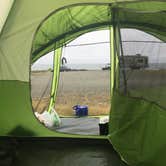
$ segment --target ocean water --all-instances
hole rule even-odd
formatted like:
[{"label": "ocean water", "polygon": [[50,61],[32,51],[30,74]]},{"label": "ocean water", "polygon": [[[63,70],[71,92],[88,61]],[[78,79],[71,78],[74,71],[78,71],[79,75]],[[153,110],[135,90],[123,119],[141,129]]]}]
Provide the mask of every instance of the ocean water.
[{"label": "ocean water", "polygon": [[[66,65],[65,66],[72,69],[79,69],[94,70],[100,70],[107,64],[68,64]],[[33,65],[31,69],[33,70],[31,71],[40,70],[44,70],[53,69],[53,66],[50,64],[36,64],[38,65]]]},{"label": "ocean water", "polygon": [[[79,69],[94,70],[101,70],[102,68],[103,67],[107,65],[108,64],[67,64],[66,67],[73,69]],[[31,71],[42,70],[46,70],[53,69],[53,66],[50,64],[36,64],[38,65],[33,65],[31,69],[33,70]],[[166,63],[151,63],[147,69],[151,70],[155,70],[166,69]]]}]

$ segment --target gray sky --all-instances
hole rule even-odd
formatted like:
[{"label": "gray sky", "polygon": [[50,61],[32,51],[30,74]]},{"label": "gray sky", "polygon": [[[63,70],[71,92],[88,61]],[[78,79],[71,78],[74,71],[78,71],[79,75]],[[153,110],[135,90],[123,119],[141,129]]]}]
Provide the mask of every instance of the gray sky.
[{"label": "gray sky", "polygon": [[[69,64],[104,64],[109,63],[110,49],[110,48],[109,44],[100,44],[96,45],[83,46],[71,47],[66,47],[63,51],[63,56],[67,57],[68,63]],[[134,55],[138,53],[142,55],[150,56],[149,62],[151,63],[156,62],[162,62],[166,63],[166,58],[165,54],[166,50],[166,44],[142,43],[125,43],[124,46],[124,51],[126,55]],[[107,30],[103,30],[101,31],[97,31],[88,33],[81,36],[76,39],[69,44],[70,45],[85,44],[89,43],[104,42],[109,41],[109,31]],[[122,31],[122,40],[129,41],[137,40],[138,41],[160,41],[152,36],[140,31],[136,30],[135,30],[126,29]],[[49,64],[52,64],[52,57],[53,53],[50,53],[45,56],[39,59],[34,66]]]}]

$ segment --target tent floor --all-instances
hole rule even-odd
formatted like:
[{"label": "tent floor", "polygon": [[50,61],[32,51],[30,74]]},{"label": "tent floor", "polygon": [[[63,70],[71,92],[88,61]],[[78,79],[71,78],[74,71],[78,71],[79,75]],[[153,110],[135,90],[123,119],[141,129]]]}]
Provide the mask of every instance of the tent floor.
[{"label": "tent floor", "polygon": [[85,135],[99,135],[99,118],[93,117],[79,117],[81,118],[75,117],[72,117],[68,118],[61,118],[62,123],[60,127],[56,128],[55,130],[59,132],[66,133],[76,134]]},{"label": "tent floor", "polygon": [[126,166],[126,164],[121,161],[119,156],[114,150],[112,146],[108,140],[86,139],[72,139],[58,138],[60,139],[52,138],[26,138],[10,139],[4,138],[0,140],[1,144],[0,145],[0,166],[47,166],[45,165],[54,166]]}]

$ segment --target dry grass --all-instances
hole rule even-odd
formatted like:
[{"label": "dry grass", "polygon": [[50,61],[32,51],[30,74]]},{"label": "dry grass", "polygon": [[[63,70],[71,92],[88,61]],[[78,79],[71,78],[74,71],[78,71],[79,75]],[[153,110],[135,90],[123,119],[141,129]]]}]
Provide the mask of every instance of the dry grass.
[{"label": "dry grass", "polygon": [[[74,114],[72,107],[77,104],[76,103],[74,99],[76,97],[78,102],[78,98],[80,99],[80,102],[77,103],[82,103],[82,105],[87,105],[89,110],[89,115],[95,116],[98,115],[105,115],[109,114],[110,106],[109,102],[101,102],[101,99],[99,103],[97,99],[99,98],[99,97],[94,100],[94,98],[92,99],[85,98],[84,102],[78,97],[74,96],[69,98],[67,97],[66,96],[66,100],[57,100],[55,108],[59,115],[66,116],[73,116]],[[49,98],[45,98],[41,100],[37,99],[33,99],[33,107],[36,111],[40,113],[47,109],[49,102]],[[68,101],[67,99],[68,98]]]},{"label": "dry grass", "polygon": [[32,103],[34,110],[40,113],[41,113],[45,110],[47,109],[49,102],[49,98],[44,98],[40,100],[39,98],[33,98],[32,101]]},{"label": "dry grass", "polygon": [[74,113],[72,109],[73,106],[78,105],[87,105],[89,110],[89,115],[102,115],[109,114],[110,108],[110,103],[109,94],[105,92],[95,93],[95,91],[90,90],[85,93],[82,91],[75,93],[75,91],[71,91],[67,93],[64,93],[60,91],[58,91],[57,97],[56,104],[55,108],[58,113],[62,115],[73,115]]},{"label": "dry grass", "polygon": [[[88,106],[89,110],[88,109],[89,113],[87,113],[91,116],[107,115],[109,113],[108,109],[109,111],[109,107],[108,106],[102,107],[104,106],[90,106],[92,105]],[[58,105],[56,108],[57,111],[59,115],[70,116],[74,115],[74,111],[72,110],[72,106],[70,105],[64,105],[66,106],[62,105]]]},{"label": "dry grass", "polygon": [[[87,105],[89,110],[89,115],[103,115],[108,114],[110,110],[109,87],[109,71],[79,71],[75,72],[62,72],[60,76],[59,86],[57,94],[56,104],[55,108],[57,112],[61,115],[67,116],[71,116],[74,115],[74,111],[73,111],[72,107],[76,105]],[[47,88],[45,95],[40,102],[38,105],[39,99],[38,95],[39,96],[43,95],[44,90],[47,85],[48,81],[47,81],[50,77],[51,76],[49,72],[41,73],[43,74],[37,73],[33,73],[32,88],[33,107],[39,112],[41,112],[46,109],[47,109],[49,102],[49,95],[50,87]]]}]

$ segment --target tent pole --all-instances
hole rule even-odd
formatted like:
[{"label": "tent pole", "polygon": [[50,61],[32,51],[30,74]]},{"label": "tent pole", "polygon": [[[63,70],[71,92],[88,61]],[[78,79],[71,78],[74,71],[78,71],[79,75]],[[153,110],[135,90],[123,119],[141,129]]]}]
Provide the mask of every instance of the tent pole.
[{"label": "tent pole", "polygon": [[[111,96],[112,96],[115,89],[118,90],[119,88],[119,77],[120,73],[118,72],[120,72],[119,67],[119,61],[121,46],[120,33],[120,29],[119,24],[115,23],[114,22],[110,28],[110,45],[111,49],[110,47],[111,52],[110,50],[111,58]],[[115,16],[115,13],[112,14]]]},{"label": "tent pole", "polygon": [[119,32],[119,27],[117,24],[115,27],[115,45],[116,49],[115,62],[116,65],[115,70],[115,83],[116,83],[115,87],[118,91],[119,89],[119,74],[120,76],[119,71],[119,64],[120,50],[120,38],[119,34],[120,30]]},{"label": "tent pole", "polygon": [[110,48],[111,60],[110,58],[111,62],[110,65],[111,63],[111,74],[110,72],[111,76],[111,85],[110,83],[111,89],[111,97],[112,97],[114,89],[114,82],[115,68],[115,57],[114,59],[115,55],[115,46],[114,35],[114,31],[115,29],[113,24],[111,27],[110,25]]},{"label": "tent pole", "polygon": [[115,89],[119,89],[119,63],[120,47],[118,30],[118,26],[113,24],[110,28],[110,46],[111,62],[111,96],[112,96]]},{"label": "tent pole", "polygon": [[51,95],[49,106],[47,111],[50,112],[51,112],[51,108],[54,106],[55,102],[56,94],[58,87],[59,78],[60,66],[60,62],[62,54],[62,48],[58,48],[57,50],[54,50],[54,58],[53,71],[53,75],[51,88],[51,92],[50,97]]}]

